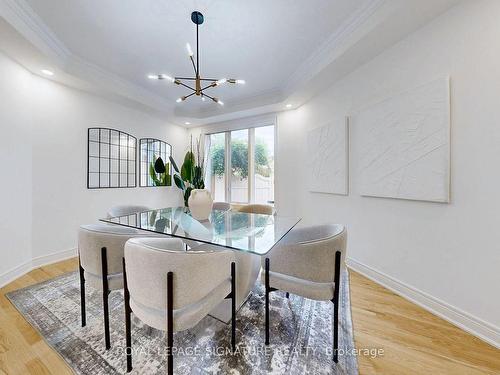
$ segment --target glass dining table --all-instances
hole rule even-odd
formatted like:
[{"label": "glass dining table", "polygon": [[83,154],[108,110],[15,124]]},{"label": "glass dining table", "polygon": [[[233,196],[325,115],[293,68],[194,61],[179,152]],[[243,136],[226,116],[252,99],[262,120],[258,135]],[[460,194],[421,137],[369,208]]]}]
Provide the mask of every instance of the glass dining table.
[{"label": "glass dining table", "polygon": [[169,236],[254,254],[262,256],[268,252],[299,222],[300,218],[238,212],[230,210],[226,211],[212,210],[208,220],[202,221],[194,219],[185,207],[170,207],[140,212],[122,216],[100,219],[104,222]]},{"label": "glass dining table", "polygon": [[[188,209],[181,207],[171,207],[167,208],[155,209],[127,215],[102,219],[106,223],[119,225],[170,237],[182,238],[191,247],[192,252],[197,249],[216,248],[234,250],[236,265],[236,299],[238,308],[243,304],[254,287],[260,270],[261,258],[283,239],[289,231],[298,224],[300,218],[272,215],[245,213],[230,210],[226,211],[212,210],[207,221],[200,221],[193,218]],[[226,323],[230,322],[231,313],[229,300],[225,300],[209,314]]]}]

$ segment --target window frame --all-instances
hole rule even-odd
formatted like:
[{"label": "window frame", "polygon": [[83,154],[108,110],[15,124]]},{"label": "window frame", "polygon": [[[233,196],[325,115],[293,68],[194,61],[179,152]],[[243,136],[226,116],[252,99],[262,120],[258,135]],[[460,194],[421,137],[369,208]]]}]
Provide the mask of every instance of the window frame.
[{"label": "window frame", "polygon": [[[138,159],[139,165],[139,187],[145,187],[143,188],[152,187],[159,187],[157,188],[173,186],[171,185],[173,184],[161,186],[149,185],[147,184],[149,181],[149,173],[146,174],[147,178],[146,185],[141,185],[142,169],[142,152],[141,148],[143,141],[151,141],[160,143],[160,150],[162,144],[168,145],[170,148],[170,156],[173,156],[173,148],[171,144],[165,141],[155,138],[149,137],[139,139],[139,146],[138,150],[139,160]],[[173,180],[172,169],[172,164],[169,159],[170,168],[169,173]],[[146,164],[147,162],[149,166],[149,163],[146,159]],[[163,161],[166,162],[166,160]]]},{"label": "window frame", "polygon": [[[137,138],[130,134],[117,129],[105,127],[89,127],[87,130],[87,189],[91,190],[98,189],[132,188],[137,188]],[[101,172],[101,145],[108,145],[108,158],[102,157],[104,159],[108,159],[108,172]],[[111,166],[111,160],[118,160],[118,186],[112,186],[112,180],[111,175],[113,174]],[[126,186],[121,186],[121,161],[127,161],[127,182]],[[121,149],[122,147],[120,142],[122,135],[127,135],[127,155],[126,159],[121,159]],[[99,165],[98,172],[90,172],[90,164],[91,158],[97,158]],[[129,185],[129,175],[131,174],[129,170],[129,163],[133,161],[134,168],[134,185]],[[97,143],[99,149],[98,156],[90,156],[90,150],[91,143]],[[131,148],[129,145],[130,139],[133,139],[135,152],[134,153],[134,160],[129,160],[129,149]],[[90,186],[90,180],[91,174],[98,173],[98,186]],[[108,142],[101,142],[101,130],[105,130],[109,131],[109,137]],[[101,186],[101,174],[106,173],[108,176],[108,186]],[[111,158],[112,153],[111,149],[111,145],[118,146],[118,158]],[[118,132],[118,145],[113,144],[111,142],[112,136],[112,132]],[[98,141],[91,140],[91,131],[94,131],[97,130],[99,135]]]}]

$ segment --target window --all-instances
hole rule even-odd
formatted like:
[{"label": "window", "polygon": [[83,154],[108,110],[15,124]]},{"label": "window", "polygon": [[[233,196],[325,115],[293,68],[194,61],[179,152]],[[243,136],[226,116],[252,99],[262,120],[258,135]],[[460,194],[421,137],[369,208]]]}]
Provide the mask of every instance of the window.
[{"label": "window", "polygon": [[274,126],[265,126],[253,128],[210,134],[206,136],[206,146],[209,150],[210,155],[209,160],[207,188],[211,191],[215,201],[224,201],[236,203],[269,203],[274,201]]},{"label": "window", "polygon": [[102,188],[136,187],[136,150],[137,142],[136,138],[126,133],[117,130],[105,128],[88,128],[88,163],[87,186],[89,189]]},{"label": "window", "polygon": [[[165,186],[171,186],[172,182],[171,180],[172,176],[169,158],[172,154],[172,149],[171,145],[161,140],[149,138],[140,139],[140,187]],[[161,157],[166,167],[166,172],[159,174],[154,169],[154,164],[159,156]]]}]

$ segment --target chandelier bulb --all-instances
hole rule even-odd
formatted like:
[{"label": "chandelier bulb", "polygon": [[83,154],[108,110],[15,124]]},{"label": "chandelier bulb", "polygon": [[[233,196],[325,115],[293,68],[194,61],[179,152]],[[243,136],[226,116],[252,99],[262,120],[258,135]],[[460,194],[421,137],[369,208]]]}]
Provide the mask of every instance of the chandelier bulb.
[{"label": "chandelier bulb", "polygon": [[188,52],[189,56],[191,56],[191,58],[194,54],[191,47],[189,43],[187,43],[186,46],[186,48]]},{"label": "chandelier bulb", "polygon": [[148,75],[148,78],[154,80],[152,79],[161,80],[167,80],[173,82],[176,80],[168,75],[164,74],[159,74],[157,75]]}]

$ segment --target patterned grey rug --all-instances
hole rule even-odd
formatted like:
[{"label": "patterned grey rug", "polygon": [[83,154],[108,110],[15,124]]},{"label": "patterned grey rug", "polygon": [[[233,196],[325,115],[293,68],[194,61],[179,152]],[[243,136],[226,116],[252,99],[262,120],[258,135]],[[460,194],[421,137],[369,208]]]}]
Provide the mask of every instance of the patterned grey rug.
[{"label": "patterned grey rug", "polygon": [[[354,348],[350,305],[348,275],[347,271],[342,277],[339,340],[340,355],[338,364],[333,363],[331,353],[333,336],[332,323],[333,305],[328,302],[317,302],[292,295],[287,300],[282,292],[271,292],[270,313],[271,324],[270,347],[264,346],[264,290],[260,284],[255,287],[249,298],[237,313],[237,352],[233,355],[230,350],[230,326],[208,316],[192,329],[174,334],[174,374],[358,374],[357,361],[354,355],[348,353]],[[120,291],[115,291],[110,294],[111,349],[107,352],[104,347],[101,293],[87,286],[87,326],[82,328],[80,324],[80,293],[77,273],[71,273],[48,281],[9,293],[8,297],[26,319],[62,357],[77,374],[125,374],[125,353],[123,297]],[[132,336],[134,374],[152,374],[165,373],[165,340],[163,332],[150,328],[134,318]]]}]

